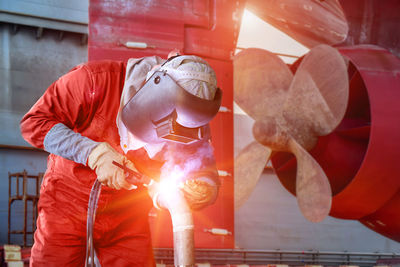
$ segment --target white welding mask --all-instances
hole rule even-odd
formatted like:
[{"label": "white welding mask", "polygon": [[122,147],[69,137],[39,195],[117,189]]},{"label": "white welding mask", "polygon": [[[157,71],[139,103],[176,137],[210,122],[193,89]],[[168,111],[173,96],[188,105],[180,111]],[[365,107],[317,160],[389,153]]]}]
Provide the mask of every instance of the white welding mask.
[{"label": "white welding mask", "polygon": [[[185,70],[179,69],[179,65],[186,60],[200,60],[201,64],[206,63],[202,59],[192,56],[180,56],[170,59],[152,73],[145,83],[132,97],[121,110],[121,119],[125,126],[136,138],[145,143],[155,144],[170,141],[188,144],[210,137],[209,122],[217,113],[220,107],[222,94],[221,90],[215,86],[210,94],[207,84],[216,84],[215,74],[211,75],[203,71]],[[198,87],[200,86],[206,86],[205,90]],[[187,83],[194,80],[199,83]],[[179,84],[183,84],[184,88]]]}]

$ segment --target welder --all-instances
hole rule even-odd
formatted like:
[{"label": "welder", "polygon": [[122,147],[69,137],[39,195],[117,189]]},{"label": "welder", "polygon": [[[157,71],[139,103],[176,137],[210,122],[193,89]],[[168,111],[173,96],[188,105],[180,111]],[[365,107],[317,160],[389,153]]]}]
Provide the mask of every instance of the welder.
[{"label": "welder", "polygon": [[[95,250],[101,266],[155,266],[148,222],[148,214],[153,202],[145,186],[128,182],[123,166],[158,180],[162,175],[162,169],[168,169],[173,157],[173,163],[185,167],[181,191],[190,206],[194,209],[201,209],[213,203],[217,197],[219,182],[211,145],[209,123],[220,107],[221,92],[217,85],[215,73],[206,61],[198,56],[176,55],[169,54],[167,61],[157,56],[131,59],[126,63],[115,61],[93,61],[79,65],[53,83],[23,118],[21,122],[21,133],[29,143],[50,153],[46,171],[41,187],[37,225],[31,255],[31,266],[83,266],[85,261],[87,207],[91,188],[96,178],[104,185],[99,198],[93,237]],[[188,170],[186,159],[194,157],[201,160]]]}]

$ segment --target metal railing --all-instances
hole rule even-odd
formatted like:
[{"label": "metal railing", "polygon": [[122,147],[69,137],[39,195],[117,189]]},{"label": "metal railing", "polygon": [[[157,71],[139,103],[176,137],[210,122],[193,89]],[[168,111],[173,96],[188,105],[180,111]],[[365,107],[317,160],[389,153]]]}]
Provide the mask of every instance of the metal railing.
[{"label": "metal railing", "polygon": [[[33,245],[33,235],[36,228],[36,222],[38,210],[37,211],[37,206],[39,198],[39,191],[41,182],[43,177],[43,173],[39,173],[38,175],[30,175],[24,170],[23,172],[9,173],[9,189],[8,212],[8,244],[16,243],[11,241],[11,235],[22,235],[22,246],[26,247],[30,245],[26,237],[30,234]],[[12,228],[12,211],[16,212],[12,204],[17,201],[21,201],[23,208],[23,228],[18,230]],[[29,180],[34,180],[34,189],[29,194],[28,186]],[[32,203],[31,204],[31,214],[30,223],[28,221],[28,202]],[[30,224],[30,229],[29,228],[29,224]]]},{"label": "metal railing", "polygon": [[[305,265],[318,265],[333,266],[345,265],[372,266],[376,265],[377,261],[400,258],[400,253],[382,253],[378,252],[374,253],[356,252],[343,252],[321,251],[294,251],[272,250],[256,250],[226,249],[195,249],[196,263],[225,264],[242,264],[255,265],[278,264],[284,264],[292,266]],[[173,264],[173,248],[154,248],[155,259],[158,263]]]}]

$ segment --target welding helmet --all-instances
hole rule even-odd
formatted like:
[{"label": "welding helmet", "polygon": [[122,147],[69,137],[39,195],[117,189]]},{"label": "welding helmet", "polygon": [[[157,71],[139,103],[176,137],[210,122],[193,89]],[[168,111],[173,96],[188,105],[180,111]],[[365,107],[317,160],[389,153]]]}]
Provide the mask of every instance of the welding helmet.
[{"label": "welding helmet", "polygon": [[132,97],[121,110],[121,119],[127,129],[137,138],[143,142],[153,144],[168,141],[188,144],[210,137],[209,122],[217,113],[221,104],[222,91],[217,87],[212,99],[207,99],[191,93],[180,85],[176,77],[180,77],[183,79],[197,79],[203,81],[210,81],[209,74],[198,71],[184,71],[170,67],[168,67],[168,63],[172,60],[179,64],[189,57],[193,59],[193,56],[179,56],[171,59],[153,72],[151,72],[146,82]]}]

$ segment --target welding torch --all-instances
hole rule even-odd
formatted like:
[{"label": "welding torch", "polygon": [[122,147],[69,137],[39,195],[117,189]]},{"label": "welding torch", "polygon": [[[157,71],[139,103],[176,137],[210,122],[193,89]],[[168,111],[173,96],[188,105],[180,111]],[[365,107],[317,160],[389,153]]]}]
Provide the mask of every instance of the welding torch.
[{"label": "welding torch", "polygon": [[115,161],[112,161],[112,164],[124,170],[124,174],[125,172],[127,182],[137,186],[137,185],[142,184],[142,185],[147,187],[148,186],[154,182],[154,180],[147,176],[131,169],[129,168],[124,164],[123,165]]}]

